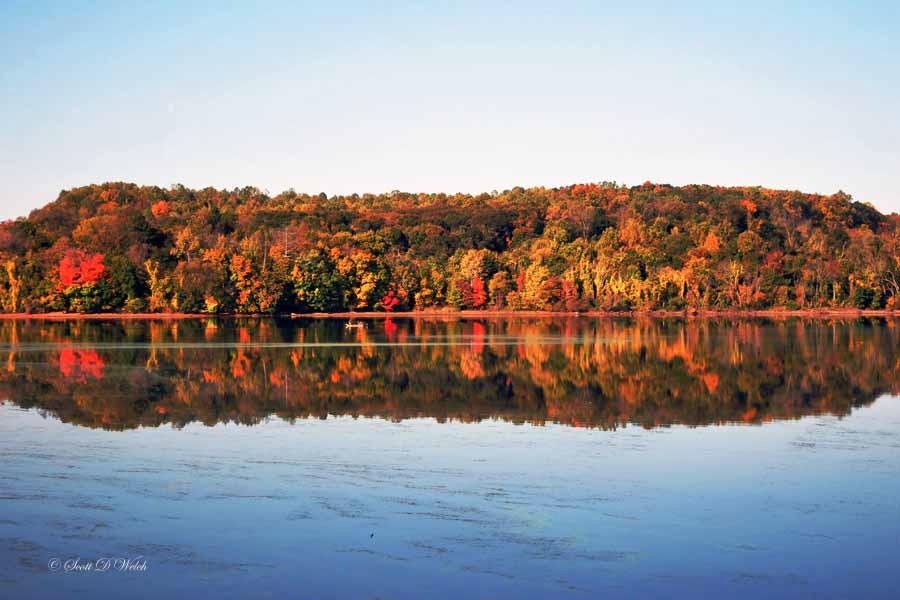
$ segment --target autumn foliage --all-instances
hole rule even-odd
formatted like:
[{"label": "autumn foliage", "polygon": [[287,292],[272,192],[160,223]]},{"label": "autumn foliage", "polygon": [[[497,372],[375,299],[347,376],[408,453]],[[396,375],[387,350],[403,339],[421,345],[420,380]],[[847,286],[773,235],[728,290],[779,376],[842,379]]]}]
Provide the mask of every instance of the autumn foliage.
[{"label": "autumn foliage", "polygon": [[391,290],[383,297],[381,302],[383,310],[388,311],[394,311],[400,303],[400,301],[395,292]]},{"label": "autumn foliage", "polygon": [[102,278],[106,271],[102,254],[90,254],[78,249],[73,249],[68,251],[59,263],[59,279],[61,288],[67,288],[74,285],[82,285],[93,284]]},{"label": "autumn foliage", "polygon": [[551,188],[519,188],[479,195],[402,193],[331,196],[285,192],[273,197],[252,187],[230,190],[144,187],[116,182],[64,191],[58,199],[25,218],[0,224],[0,306],[5,312],[94,311],[225,313],[296,313],[381,310],[396,312],[439,308],[526,310],[691,310],[845,307],[872,309],[900,308],[900,216],[883,214],[841,192],[825,195],[751,187],[673,186],[648,182],[633,188],[606,182]]}]

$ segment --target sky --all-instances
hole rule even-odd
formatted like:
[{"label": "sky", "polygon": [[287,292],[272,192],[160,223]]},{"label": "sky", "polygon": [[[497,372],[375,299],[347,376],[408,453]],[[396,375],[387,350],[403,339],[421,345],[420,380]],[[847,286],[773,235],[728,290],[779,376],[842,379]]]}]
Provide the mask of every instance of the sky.
[{"label": "sky", "polygon": [[841,190],[886,212],[900,212],[900,7],[896,1],[814,2],[466,2],[442,3],[348,2],[233,3],[219,2],[55,2],[0,0],[0,219],[15,218],[56,198],[61,190],[104,181],[127,181],[145,185],[232,188],[251,185],[275,194],[290,188],[306,193],[477,192],[598,181],[754,185],[829,194]]}]

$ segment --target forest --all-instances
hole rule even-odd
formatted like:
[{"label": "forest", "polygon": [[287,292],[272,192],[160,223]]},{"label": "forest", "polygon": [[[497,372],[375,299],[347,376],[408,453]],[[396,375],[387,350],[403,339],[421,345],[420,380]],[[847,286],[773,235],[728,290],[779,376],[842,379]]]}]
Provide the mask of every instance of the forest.
[{"label": "forest", "polygon": [[0,224],[0,309],[5,312],[272,314],[360,311],[409,311],[445,308],[479,310],[600,311],[855,308],[900,310],[900,214],[886,215],[844,193],[824,195],[752,187],[676,186],[650,183],[629,187],[612,183],[581,184],[558,188],[520,188],[476,195],[390,193],[341,196],[311,195],[288,191],[273,197],[254,187],[231,190],[146,187],[127,183],[107,183],[63,191],[54,201],[24,217]]}]

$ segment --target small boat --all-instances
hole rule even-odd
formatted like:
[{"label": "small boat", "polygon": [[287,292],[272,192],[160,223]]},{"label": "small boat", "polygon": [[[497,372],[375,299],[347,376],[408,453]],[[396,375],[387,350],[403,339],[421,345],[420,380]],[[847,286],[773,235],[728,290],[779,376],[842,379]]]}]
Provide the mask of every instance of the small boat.
[{"label": "small boat", "polygon": [[344,325],[348,329],[365,328],[365,323],[361,322],[355,322],[351,320]]}]

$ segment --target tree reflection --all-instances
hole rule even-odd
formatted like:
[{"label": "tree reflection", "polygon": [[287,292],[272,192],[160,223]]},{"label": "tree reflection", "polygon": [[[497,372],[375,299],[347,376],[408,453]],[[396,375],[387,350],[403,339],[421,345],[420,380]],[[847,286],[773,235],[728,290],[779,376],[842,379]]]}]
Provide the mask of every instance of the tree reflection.
[{"label": "tree reflection", "polygon": [[288,419],[345,415],[402,419],[420,417],[470,422],[492,417],[518,423],[559,423],[582,427],[615,428],[630,422],[650,427],[674,424],[701,425],[731,422],[757,423],[823,413],[844,415],[886,393],[900,393],[900,336],[895,320],[740,320],[569,319],[437,320],[392,318],[349,330],[335,320],[207,319],[176,321],[0,321],[0,351],[7,356],[0,376],[0,396],[24,407],[36,407],[66,422],[111,429],[194,422],[255,424],[273,414]]}]

